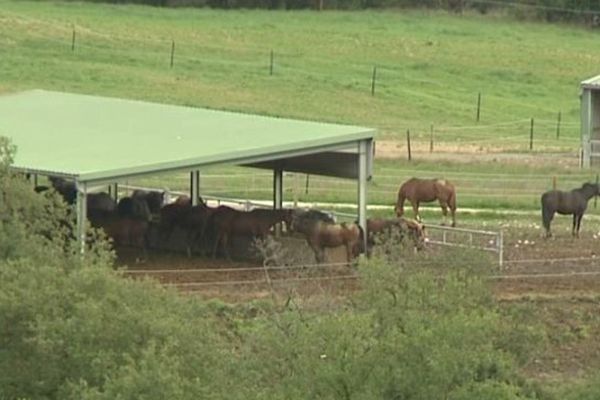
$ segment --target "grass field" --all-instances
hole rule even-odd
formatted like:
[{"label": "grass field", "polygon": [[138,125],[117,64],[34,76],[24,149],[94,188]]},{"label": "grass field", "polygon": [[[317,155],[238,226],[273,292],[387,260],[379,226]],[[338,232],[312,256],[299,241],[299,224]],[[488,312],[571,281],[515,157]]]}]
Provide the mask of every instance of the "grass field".
[{"label": "grass field", "polygon": [[[595,171],[583,171],[573,167],[579,145],[579,81],[595,74],[600,55],[592,51],[599,33],[579,27],[515,21],[498,16],[465,15],[458,17],[439,12],[411,11],[377,12],[344,12],[220,11],[204,9],[160,9],[147,7],[0,0],[0,92],[37,88],[99,94],[290,117],[372,126],[379,130],[378,138],[398,144],[399,157],[404,157],[405,131],[411,129],[415,161],[377,158],[368,197],[371,204],[393,205],[399,183],[412,176],[446,177],[458,187],[459,207],[537,210],[540,193],[552,187],[554,177],[558,188],[567,189],[595,179]],[[207,194],[262,199],[270,199],[270,174],[232,167],[203,170],[203,189]],[[316,177],[300,175],[286,180],[286,200],[354,202],[357,194],[354,182]],[[177,189],[187,188],[187,175],[159,176],[130,183]],[[427,157],[432,123],[434,127],[435,152],[459,153],[450,159]],[[511,152],[512,160],[481,158],[468,162],[472,155],[491,154]],[[556,162],[536,162],[535,155],[551,152],[565,155]],[[530,117],[535,117],[534,150],[529,152]],[[482,93],[481,122],[475,123],[477,94]],[[374,65],[378,66],[375,96],[371,96],[371,79]],[[269,51],[274,50],[273,76],[269,74]],[[557,112],[561,112],[560,138],[556,138]],[[174,66],[170,67],[172,39],[175,43]]]},{"label": "grass field", "polygon": [[[579,121],[579,81],[596,74],[600,56],[595,50],[599,33],[584,28],[514,21],[497,16],[466,15],[458,17],[436,12],[414,11],[380,12],[337,12],[229,11],[174,9],[163,10],[149,7],[13,1],[0,0],[0,91],[40,88],[107,95],[308,119],[372,126],[380,130],[380,137],[403,138],[409,128],[416,145],[429,140],[432,123],[437,146],[452,145],[529,151],[530,118],[535,118],[534,151],[572,151],[578,149]],[[371,81],[374,66],[378,67],[375,96],[371,96]],[[478,92],[482,94],[480,123],[475,121]],[[561,112],[560,139],[556,139],[557,112]],[[274,52],[273,76],[269,75],[270,51]],[[170,68],[172,39],[175,43],[174,66]],[[71,52],[73,29],[75,33],[75,50]]]}]

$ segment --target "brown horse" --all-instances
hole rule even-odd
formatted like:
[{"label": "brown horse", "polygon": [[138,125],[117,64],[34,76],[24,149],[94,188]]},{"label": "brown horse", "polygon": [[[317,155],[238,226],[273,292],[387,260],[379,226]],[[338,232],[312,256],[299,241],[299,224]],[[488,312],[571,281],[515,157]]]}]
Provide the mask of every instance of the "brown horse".
[{"label": "brown horse", "polygon": [[406,236],[412,241],[413,245],[416,250],[423,250],[425,246],[425,227],[417,221],[411,219],[401,218],[395,219],[367,219],[367,230],[368,234],[367,239],[367,254],[370,255],[372,248],[376,243],[378,238],[392,238],[395,231],[399,234],[397,238],[401,243]]},{"label": "brown horse", "polygon": [[420,221],[419,210],[420,202],[430,202],[438,200],[443,212],[444,220],[446,219],[449,207],[451,212],[452,222],[452,228],[456,225],[455,217],[456,207],[456,195],[454,186],[449,181],[442,179],[426,179],[412,178],[402,184],[399,190],[397,202],[395,207],[396,215],[400,218],[404,212],[404,203],[407,198],[411,203],[416,219]]},{"label": "brown horse", "polygon": [[345,246],[347,261],[349,263],[362,252],[364,252],[363,239],[363,231],[359,224],[348,224],[344,223],[338,224],[325,222],[318,220],[305,219],[303,220],[294,220],[292,226],[292,230],[303,234],[312,250],[314,251],[317,262],[322,263],[325,259],[325,248],[329,248],[341,246]]},{"label": "brown horse", "polygon": [[233,235],[248,236],[259,239],[263,239],[269,234],[272,227],[279,222],[285,222],[287,227],[291,225],[293,217],[293,210],[289,209],[256,209],[248,212],[235,210],[228,207],[221,206],[213,214],[211,220],[213,228],[215,232],[215,240],[213,250],[213,258],[215,258],[220,245],[227,258],[231,258],[229,253],[228,244],[229,240]]}]

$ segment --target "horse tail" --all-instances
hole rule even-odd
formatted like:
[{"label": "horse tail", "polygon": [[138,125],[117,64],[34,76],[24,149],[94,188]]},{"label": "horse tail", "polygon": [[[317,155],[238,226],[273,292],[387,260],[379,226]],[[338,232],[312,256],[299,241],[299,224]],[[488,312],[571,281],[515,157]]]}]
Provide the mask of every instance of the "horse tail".
[{"label": "horse tail", "polygon": [[549,231],[552,214],[549,207],[547,205],[547,197],[548,199],[547,193],[546,193],[542,195],[541,199],[542,219],[543,225],[547,232]]}]

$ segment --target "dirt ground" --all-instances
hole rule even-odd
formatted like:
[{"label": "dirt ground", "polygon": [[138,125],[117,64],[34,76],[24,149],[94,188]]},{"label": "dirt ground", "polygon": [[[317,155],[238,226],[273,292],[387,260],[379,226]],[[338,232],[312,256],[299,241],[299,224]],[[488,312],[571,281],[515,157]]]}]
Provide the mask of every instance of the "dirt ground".
[{"label": "dirt ground", "polygon": [[[563,232],[548,240],[538,238],[538,234],[514,228],[505,233],[503,267],[490,272],[492,292],[502,306],[517,305],[531,307],[545,322],[550,333],[550,342],[547,349],[533,358],[525,368],[526,374],[537,379],[550,382],[577,378],[600,368],[600,317],[600,240],[588,231],[578,240]],[[265,270],[259,261],[229,261],[225,259],[195,255],[189,259],[184,253],[170,252],[150,252],[144,261],[140,262],[138,249],[120,249],[119,264],[123,266],[125,275],[134,278],[151,277],[186,294],[219,299],[229,302],[238,302],[275,296],[280,300],[292,296],[301,300],[305,306],[321,307],[325,302],[341,302],[360,287],[356,267],[345,265],[343,249],[327,254],[333,265],[322,267],[316,265],[308,247],[295,243],[303,255],[302,266],[292,265]]]}]

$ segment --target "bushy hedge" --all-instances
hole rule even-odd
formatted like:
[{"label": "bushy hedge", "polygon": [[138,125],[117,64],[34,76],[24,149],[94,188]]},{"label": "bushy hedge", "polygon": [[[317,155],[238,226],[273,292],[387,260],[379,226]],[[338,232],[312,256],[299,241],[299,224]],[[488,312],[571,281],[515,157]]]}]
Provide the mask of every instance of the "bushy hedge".
[{"label": "bushy hedge", "polygon": [[203,301],[165,289],[153,281],[135,281],[120,275],[112,267],[112,255],[101,239],[95,242],[82,257],[69,229],[70,213],[53,195],[43,196],[35,193],[24,179],[10,174],[6,167],[11,151],[6,141],[0,141],[0,191],[2,195],[0,210],[0,399],[303,399],[410,399],[493,400],[542,398],[539,391],[529,386],[516,372],[519,361],[525,362],[533,344],[544,335],[535,329],[509,330],[516,324],[498,310],[480,273],[482,260],[463,253],[421,260],[415,267],[407,256],[392,264],[377,258],[361,267],[363,289],[346,304],[326,309],[303,310],[296,302],[230,305]]}]

